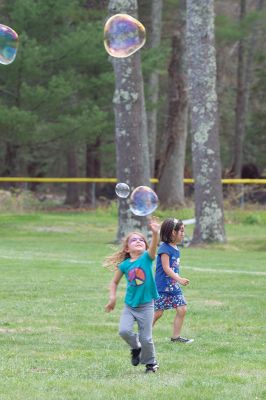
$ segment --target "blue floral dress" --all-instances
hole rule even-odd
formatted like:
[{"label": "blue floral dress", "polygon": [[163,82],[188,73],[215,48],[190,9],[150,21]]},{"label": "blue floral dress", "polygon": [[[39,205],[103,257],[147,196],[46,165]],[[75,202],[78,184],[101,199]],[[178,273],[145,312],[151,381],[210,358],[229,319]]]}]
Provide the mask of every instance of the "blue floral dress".
[{"label": "blue floral dress", "polygon": [[161,259],[162,254],[167,254],[169,257],[169,263],[170,267],[174,272],[179,274],[180,256],[180,252],[178,248],[171,245],[163,242],[160,246],[158,252],[156,263],[155,281],[160,298],[155,301],[155,310],[164,310],[176,308],[187,304],[184,296],[180,287],[178,283],[176,282],[164,272],[162,264]]}]

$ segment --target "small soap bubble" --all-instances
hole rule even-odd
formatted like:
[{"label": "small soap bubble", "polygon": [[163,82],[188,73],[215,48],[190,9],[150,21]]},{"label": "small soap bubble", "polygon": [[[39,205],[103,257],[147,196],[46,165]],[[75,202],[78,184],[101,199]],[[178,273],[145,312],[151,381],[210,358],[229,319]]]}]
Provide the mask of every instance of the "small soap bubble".
[{"label": "small soap bubble", "polygon": [[129,56],[133,54],[141,48],[145,44],[146,38],[146,31],[144,26],[136,19],[127,14],[116,14],[108,19],[104,27],[104,45],[107,52],[112,56],[118,58],[124,58]]},{"label": "small soap bubble", "polygon": [[0,24],[0,64],[2,64],[6,65],[10,64],[15,60],[17,52],[18,46],[18,35],[14,30],[7,26],[2,24]]},{"label": "small soap bubble", "polygon": [[115,191],[118,197],[122,198],[126,198],[128,197],[130,193],[130,189],[128,185],[125,183],[118,183],[115,188]]},{"label": "small soap bubble", "polygon": [[158,206],[158,198],[156,194],[150,187],[144,186],[140,186],[136,188],[135,188],[130,197],[130,209],[132,213],[138,216],[146,216],[150,214],[155,211]]}]

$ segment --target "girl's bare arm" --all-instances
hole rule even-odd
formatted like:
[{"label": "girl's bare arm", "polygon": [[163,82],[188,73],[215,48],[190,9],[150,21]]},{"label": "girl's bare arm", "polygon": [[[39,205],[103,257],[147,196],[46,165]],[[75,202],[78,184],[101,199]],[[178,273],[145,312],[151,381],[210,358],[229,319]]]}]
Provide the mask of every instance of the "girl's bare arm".
[{"label": "girl's bare arm", "polygon": [[165,273],[170,277],[176,282],[180,283],[180,284],[185,286],[189,284],[189,280],[186,278],[182,278],[170,268],[169,259],[169,258],[168,254],[162,254],[161,257],[162,265]]},{"label": "girl's bare arm", "polygon": [[115,273],[114,277],[112,280],[110,285],[109,300],[105,307],[105,311],[108,312],[112,311],[115,307],[116,303],[116,295],[117,287],[123,275],[123,273],[118,269]]},{"label": "girl's bare arm", "polygon": [[151,259],[154,259],[156,255],[157,248],[159,236],[160,224],[157,218],[153,217],[151,220],[149,225],[152,232],[152,236],[150,245],[148,250],[149,256],[150,254]]}]

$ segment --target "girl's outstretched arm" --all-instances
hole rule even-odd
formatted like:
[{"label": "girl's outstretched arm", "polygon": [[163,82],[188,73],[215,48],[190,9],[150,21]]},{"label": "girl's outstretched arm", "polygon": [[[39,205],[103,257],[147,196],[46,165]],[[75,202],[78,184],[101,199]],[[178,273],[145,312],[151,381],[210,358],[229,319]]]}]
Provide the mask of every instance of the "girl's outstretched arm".
[{"label": "girl's outstretched arm", "polygon": [[108,302],[105,307],[105,311],[108,312],[112,311],[115,307],[116,303],[116,295],[117,287],[123,275],[123,273],[118,269],[115,273],[114,277],[111,282],[110,287],[109,301]]},{"label": "girl's outstretched arm", "polygon": [[152,234],[151,242],[149,247],[148,252],[151,258],[154,259],[156,255],[156,253],[158,242],[159,236],[160,224],[157,217],[152,217],[149,224]]}]

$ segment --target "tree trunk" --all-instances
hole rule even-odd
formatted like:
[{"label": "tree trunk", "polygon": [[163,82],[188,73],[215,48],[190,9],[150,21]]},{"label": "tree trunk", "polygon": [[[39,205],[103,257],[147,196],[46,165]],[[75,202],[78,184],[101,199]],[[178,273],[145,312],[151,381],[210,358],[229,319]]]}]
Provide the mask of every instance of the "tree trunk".
[{"label": "tree trunk", "polygon": [[[234,158],[232,170],[233,174],[236,178],[241,178],[241,171],[243,155],[243,145],[245,129],[246,98],[247,92],[246,93],[245,72],[245,60],[246,40],[245,36],[239,40],[238,49],[237,83],[236,109],[235,124],[234,147],[234,152],[233,156]],[[240,0],[240,21],[243,21],[246,15],[246,0]]]},{"label": "tree trunk", "polygon": [[[5,167],[3,172],[3,176],[11,176],[15,177],[19,175],[17,157],[18,159],[18,154],[19,146],[17,145],[13,145],[12,143],[8,142],[7,141],[5,155],[5,159],[4,163]],[[3,187],[7,188],[14,187],[12,188],[18,187],[19,184],[15,182],[9,182],[3,185],[5,186]]]},{"label": "tree trunk", "polygon": [[[86,145],[86,177],[92,178],[96,178],[101,176],[100,171],[100,163],[99,150],[101,141],[98,137],[94,145]],[[96,205],[96,190],[95,183],[86,183],[85,188],[85,203],[93,207],[97,206]]]},{"label": "tree trunk", "polygon": [[184,185],[183,181],[184,175],[186,145],[187,133],[187,79],[185,61],[186,46],[185,42],[186,26],[186,0],[179,1],[179,14],[176,28],[172,40],[172,51],[171,58],[168,70],[169,79],[168,86],[168,99],[169,99],[167,120],[164,144],[160,159],[158,194],[160,201],[161,207],[170,207],[183,206],[185,202],[184,197]]},{"label": "tree trunk", "polygon": [[199,4],[198,0],[187,0],[187,34],[188,68],[189,96],[191,113],[192,146],[193,168],[193,175],[195,183],[195,212],[196,222],[193,234],[192,244],[199,244],[205,242],[225,242],[223,203],[221,177],[221,168],[218,129],[218,121],[216,83],[216,66],[214,32],[214,0],[202,0]]},{"label": "tree trunk", "polygon": [[[75,150],[74,145],[70,145],[67,149],[66,153],[67,167],[67,177],[74,178],[78,177],[77,170],[77,165],[76,154]],[[70,205],[74,207],[79,207],[80,204],[79,199],[79,188],[77,183],[67,183],[66,197],[65,202],[66,205]]]},{"label": "tree trunk", "polygon": [[[150,110],[147,113],[148,134],[149,148],[150,172],[153,178],[155,171],[156,138],[157,140],[157,109],[158,105],[159,85],[159,71],[155,68],[150,74],[148,80],[147,90],[148,94],[148,101],[150,106]],[[152,14],[151,21],[152,25],[151,29],[150,48],[155,50],[159,48],[161,41],[162,12],[162,8],[163,4],[162,0],[152,0]]]},{"label": "tree trunk", "polygon": [[[117,177],[118,181],[129,184],[131,190],[140,185],[150,185],[150,180],[147,129],[147,123],[144,98],[143,80],[141,68],[140,50],[130,57],[124,58],[112,58],[112,62],[115,76],[115,90],[113,99],[115,118],[116,152]],[[123,199],[119,198],[119,223],[117,235],[117,240],[120,241],[129,231],[136,230],[141,230],[147,235],[147,217],[138,217],[132,214],[129,208],[129,199]],[[137,17],[137,3],[135,0],[119,1],[112,0],[108,2],[110,14],[123,13],[129,14],[135,18]]]},{"label": "tree trunk", "polygon": [[[236,102],[235,123],[235,127],[232,168],[231,169],[232,175],[237,178],[241,178],[241,174],[243,159],[244,141],[245,137],[249,103],[250,90],[253,76],[252,75],[252,70],[258,33],[258,19],[254,23],[252,31],[249,40],[245,37],[241,38],[238,45],[238,56],[237,79],[237,91]],[[240,24],[246,18],[246,0],[240,0]],[[257,12],[262,11],[264,0],[257,0],[256,9]]]}]

